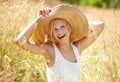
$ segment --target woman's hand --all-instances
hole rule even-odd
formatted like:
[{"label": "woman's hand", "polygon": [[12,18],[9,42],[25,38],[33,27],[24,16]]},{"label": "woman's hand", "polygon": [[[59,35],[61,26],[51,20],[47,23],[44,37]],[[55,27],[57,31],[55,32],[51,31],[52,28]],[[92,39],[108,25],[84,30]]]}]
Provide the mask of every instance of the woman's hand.
[{"label": "woman's hand", "polygon": [[38,17],[40,15],[45,15],[49,13],[50,11],[51,13],[51,9],[47,7],[46,8],[40,9],[38,13]]},{"label": "woman's hand", "polygon": [[36,20],[36,22],[40,20],[42,16],[46,16],[50,11],[51,13],[51,9],[47,7],[44,8],[39,10]]}]

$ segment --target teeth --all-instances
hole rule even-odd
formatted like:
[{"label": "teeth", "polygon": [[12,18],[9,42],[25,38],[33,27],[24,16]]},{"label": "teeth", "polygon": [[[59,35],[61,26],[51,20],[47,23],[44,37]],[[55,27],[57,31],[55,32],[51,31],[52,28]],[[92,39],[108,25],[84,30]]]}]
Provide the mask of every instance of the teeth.
[{"label": "teeth", "polygon": [[63,37],[64,35],[65,34],[58,36],[59,37]]},{"label": "teeth", "polygon": [[63,38],[65,35],[65,34],[58,36],[59,39]]}]

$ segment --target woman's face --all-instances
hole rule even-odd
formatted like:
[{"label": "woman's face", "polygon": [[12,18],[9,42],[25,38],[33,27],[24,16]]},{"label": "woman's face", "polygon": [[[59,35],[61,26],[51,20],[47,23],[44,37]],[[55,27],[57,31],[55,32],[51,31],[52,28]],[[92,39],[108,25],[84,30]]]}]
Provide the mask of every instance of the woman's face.
[{"label": "woman's face", "polygon": [[54,21],[54,25],[52,26],[54,26],[53,31],[53,36],[56,42],[57,41],[59,43],[64,43],[68,41],[69,41],[70,33],[70,28],[69,24],[65,21],[61,19],[58,19]]}]

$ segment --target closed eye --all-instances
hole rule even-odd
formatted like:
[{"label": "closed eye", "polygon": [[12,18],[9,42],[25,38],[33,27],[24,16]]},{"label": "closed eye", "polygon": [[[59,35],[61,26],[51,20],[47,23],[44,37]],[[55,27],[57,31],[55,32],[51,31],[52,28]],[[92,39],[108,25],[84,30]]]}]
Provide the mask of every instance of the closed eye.
[{"label": "closed eye", "polygon": [[66,26],[61,26],[61,28],[64,28]]},{"label": "closed eye", "polygon": [[57,28],[55,28],[55,31],[57,31]]}]

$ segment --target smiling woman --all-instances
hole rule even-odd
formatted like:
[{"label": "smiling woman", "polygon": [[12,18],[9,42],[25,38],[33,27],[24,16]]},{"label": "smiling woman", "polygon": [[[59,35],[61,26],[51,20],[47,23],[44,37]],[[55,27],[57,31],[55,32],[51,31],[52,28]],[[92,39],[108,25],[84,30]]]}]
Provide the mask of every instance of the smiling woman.
[{"label": "smiling woman", "polygon": [[[16,39],[16,43],[21,47],[26,50],[28,50],[34,54],[42,55],[45,59],[47,64],[47,72],[48,82],[80,82],[81,77],[82,73],[82,69],[80,63],[80,55],[82,52],[83,51],[95,41],[102,31],[104,26],[104,23],[102,22],[92,22],[93,29],[89,29],[88,21],[87,20],[83,13],[78,9],[74,7],[62,5],[60,5],[51,9],[49,8],[45,8],[40,10],[39,15],[31,24],[26,27],[26,29],[21,32]],[[29,41],[29,38],[32,38],[34,43],[34,44]]]},{"label": "smiling woman", "polygon": [[[67,23],[68,22],[62,19],[57,19],[53,20],[50,24],[50,28],[52,28],[52,29],[51,31],[53,40],[55,43],[59,43],[60,39],[62,43],[62,40],[67,38],[68,33],[66,32],[70,32],[68,37],[71,37],[70,36],[71,30],[70,25]],[[68,38],[68,39],[69,39],[70,38]],[[58,41],[57,42],[57,40],[58,40]]]}]

